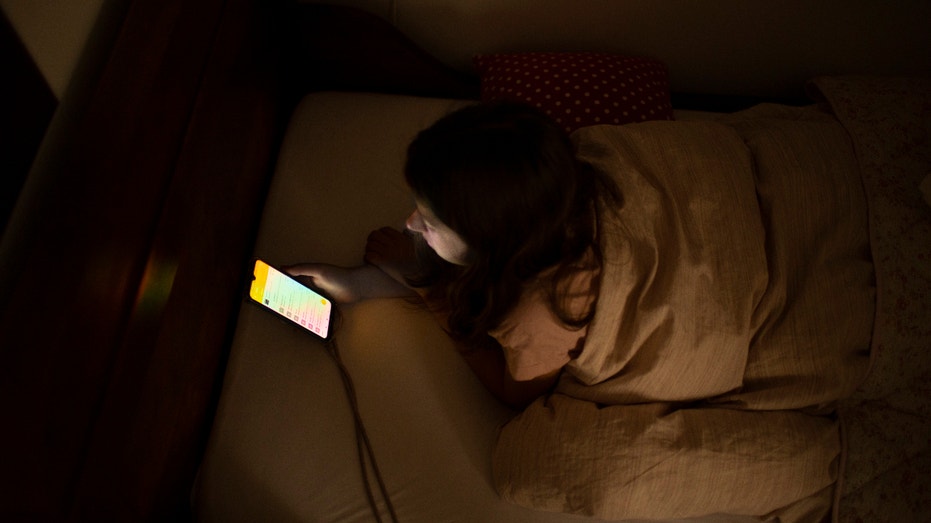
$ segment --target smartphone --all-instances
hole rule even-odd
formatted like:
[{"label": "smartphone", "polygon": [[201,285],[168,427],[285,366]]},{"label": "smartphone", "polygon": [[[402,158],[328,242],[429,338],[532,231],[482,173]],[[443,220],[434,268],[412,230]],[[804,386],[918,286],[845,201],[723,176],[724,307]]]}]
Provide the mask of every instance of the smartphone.
[{"label": "smartphone", "polygon": [[249,292],[250,299],[322,339],[326,340],[330,338],[333,324],[334,310],[333,302],[323,295],[299,282],[290,276],[257,258],[254,263],[252,279]]}]

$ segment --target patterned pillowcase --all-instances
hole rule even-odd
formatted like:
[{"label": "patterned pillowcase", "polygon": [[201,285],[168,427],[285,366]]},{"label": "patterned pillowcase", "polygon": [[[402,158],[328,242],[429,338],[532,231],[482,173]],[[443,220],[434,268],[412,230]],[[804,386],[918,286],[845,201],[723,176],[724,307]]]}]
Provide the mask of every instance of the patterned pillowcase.
[{"label": "patterned pillowcase", "polygon": [[509,100],[529,103],[544,111],[569,132],[585,126],[604,124],[618,125],[653,120],[673,120],[673,112],[670,99],[668,70],[663,63],[649,58],[590,52],[527,52],[478,55],[472,59],[481,79],[481,97],[483,101]]}]

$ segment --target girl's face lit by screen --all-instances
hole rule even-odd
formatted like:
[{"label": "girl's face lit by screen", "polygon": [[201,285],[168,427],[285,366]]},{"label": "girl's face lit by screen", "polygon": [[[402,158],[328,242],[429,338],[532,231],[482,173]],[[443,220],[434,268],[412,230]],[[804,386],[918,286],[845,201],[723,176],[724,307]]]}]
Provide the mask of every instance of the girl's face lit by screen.
[{"label": "girl's face lit by screen", "polygon": [[469,251],[468,247],[459,235],[439,220],[435,216],[426,205],[418,201],[415,209],[406,221],[406,227],[410,230],[422,235],[427,244],[444,260],[457,265],[465,265]]}]

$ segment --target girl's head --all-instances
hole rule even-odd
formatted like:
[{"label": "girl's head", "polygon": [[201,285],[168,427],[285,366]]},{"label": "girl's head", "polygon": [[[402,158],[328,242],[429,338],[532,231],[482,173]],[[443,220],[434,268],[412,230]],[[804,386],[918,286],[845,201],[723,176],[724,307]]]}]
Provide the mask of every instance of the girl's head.
[{"label": "girl's head", "polygon": [[597,185],[593,171],[576,159],[571,143],[562,129],[540,112],[526,105],[510,103],[473,105],[450,114],[419,134],[409,146],[405,175],[419,208],[408,218],[408,227],[421,235],[439,257],[459,267],[445,285],[452,327],[468,334],[493,328],[516,302],[525,283],[545,269],[579,260],[594,241],[593,201]]},{"label": "girl's head", "polygon": [[[586,179],[563,130],[535,109],[519,104],[473,105],[449,115],[418,135],[408,149],[406,177],[418,203],[419,210],[412,217],[415,232],[421,219],[426,227],[445,225],[468,246],[468,256],[450,262],[462,264],[488,262],[523,279],[558,261],[566,229],[583,197],[586,206],[591,196],[590,179]],[[430,242],[429,229],[424,238]]]}]

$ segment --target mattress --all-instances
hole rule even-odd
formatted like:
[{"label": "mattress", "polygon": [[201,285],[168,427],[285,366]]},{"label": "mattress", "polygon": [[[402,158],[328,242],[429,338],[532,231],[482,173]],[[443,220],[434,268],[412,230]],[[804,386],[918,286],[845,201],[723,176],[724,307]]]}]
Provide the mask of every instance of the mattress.
[{"label": "mattress", "polygon": [[[317,340],[249,303],[242,305],[213,432],[194,496],[197,519],[223,522],[270,520],[347,522],[374,521],[363,484],[351,408],[335,365]],[[475,378],[430,315],[401,300],[374,300],[343,308],[337,337],[344,362],[355,384],[360,412],[394,507],[401,521],[465,521],[550,522],[591,521],[583,516],[535,511],[501,500],[492,485],[491,458],[499,427],[515,414],[498,403]],[[258,235],[255,255],[280,265],[312,260],[342,265],[360,264],[365,239],[370,231],[386,224],[400,227],[414,205],[401,176],[406,146],[417,132],[466,101],[370,94],[322,93],[306,96],[294,113],[284,141]],[[757,519],[722,515],[705,519],[722,523],[753,521]]]}]

